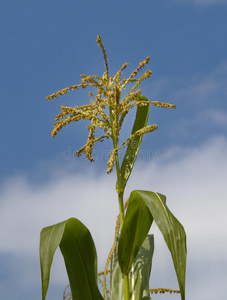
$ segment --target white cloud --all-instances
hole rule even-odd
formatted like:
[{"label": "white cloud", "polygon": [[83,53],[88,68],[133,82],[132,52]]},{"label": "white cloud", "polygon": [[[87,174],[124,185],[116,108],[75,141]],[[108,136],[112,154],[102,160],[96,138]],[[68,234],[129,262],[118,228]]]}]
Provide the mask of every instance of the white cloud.
[{"label": "white cloud", "polygon": [[227,112],[220,111],[214,110],[210,110],[212,111],[207,111],[206,114],[208,118],[210,118],[211,121],[215,122],[215,123],[223,126],[227,126]]},{"label": "white cloud", "polygon": [[207,5],[208,4],[224,3],[227,3],[227,1],[225,0],[195,0],[196,3],[201,4]]},{"label": "white cloud", "polygon": [[[150,189],[153,185],[153,189],[167,195],[167,202],[170,208],[177,217],[181,220],[185,227],[188,237],[188,242],[189,250],[192,251],[194,258],[199,257],[203,260],[218,257],[226,258],[227,242],[223,237],[227,235],[227,226],[226,216],[227,212],[226,191],[227,165],[227,139],[223,137],[215,137],[210,139],[200,147],[187,149],[173,148],[163,155],[159,163],[155,162],[151,163],[148,168],[142,167],[137,173],[133,175],[131,186],[136,185],[136,176],[141,179],[138,184],[138,188],[145,189]],[[212,236],[212,242],[215,247],[210,245]]]},{"label": "white cloud", "polygon": [[181,4],[182,2],[185,3],[189,3],[202,6],[210,5],[215,4],[226,4],[227,2],[227,0],[173,0],[174,3]]},{"label": "white cloud", "polygon": [[[104,222],[110,221],[115,222],[112,210],[117,214],[117,208],[114,207],[114,184],[111,177],[103,175],[99,176],[85,172],[84,174],[67,174],[62,169],[62,177],[58,174],[56,178],[54,173],[52,179],[46,184],[39,187],[30,184],[26,178],[19,177],[11,178],[5,181],[1,189],[1,213],[0,222],[2,226],[1,233],[4,242],[0,246],[1,251],[14,252],[26,252],[32,255],[38,245],[39,233],[42,228],[69,218],[73,216],[81,219],[95,234],[102,227]],[[108,194],[108,201],[104,200]],[[55,172],[59,173],[59,169]],[[105,215],[102,214],[105,210]]]},{"label": "white cloud", "polygon": [[[177,104],[176,115],[177,116],[176,121],[171,118],[172,114],[166,114],[166,117],[170,123],[170,127],[175,129],[168,131],[168,137],[171,137],[172,141],[178,139],[177,143],[188,143],[188,141],[198,143],[203,141],[216,132],[218,134],[225,134],[225,128],[227,124],[227,109],[226,105],[227,89],[227,62],[223,61],[220,65],[213,69],[210,73],[204,74],[196,74],[192,75],[187,78],[162,78],[153,83],[153,86],[148,97],[152,99],[168,99],[169,102]],[[159,126],[160,116],[157,122]]]},{"label": "white cloud", "polygon": [[204,103],[212,101],[214,104],[217,103],[224,97],[226,98],[227,90],[226,79],[227,81],[227,61],[223,61],[222,63],[215,68],[209,73],[205,74],[195,74],[187,78],[162,78],[153,83],[152,89],[149,96],[152,98],[158,97],[162,97],[163,91],[168,91],[172,98],[176,100],[180,103],[190,101],[191,105],[192,104],[198,103],[203,101]]},{"label": "white cloud", "polygon": [[[224,292],[220,290],[220,297],[214,289],[207,292],[207,285],[222,288],[226,285],[223,275],[227,265],[227,240],[227,223],[226,219],[227,211],[226,185],[227,171],[227,137],[220,136],[209,139],[202,146],[186,148],[172,148],[160,156],[159,160],[147,162],[139,161],[130,180],[126,193],[127,197],[132,189],[154,190],[167,195],[167,203],[174,214],[182,223],[186,229],[188,245],[187,298],[200,299],[204,297],[208,300],[224,297]],[[57,171],[57,177],[53,172],[52,179],[44,185],[34,186],[24,177],[9,178],[1,185],[0,200],[0,253],[9,253],[15,257],[23,255],[30,261],[37,259],[39,235],[41,228],[56,223],[73,216],[79,218],[90,229],[96,244],[99,260],[99,270],[103,267],[108,252],[113,240],[113,235],[116,218],[118,212],[114,174],[109,176],[104,173],[100,175],[98,171],[91,173],[86,169],[78,174],[62,170],[62,175]],[[153,264],[152,287],[162,286],[176,288],[177,284],[169,254],[158,231],[154,226],[156,241],[156,250]],[[60,271],[63,266],[63,262],[59,263],[55,262],[52,284],[58,284],[65,280],[65,273]],[[31,273],[37,272],[39,277],[39,269],[31,265]],[[172,300],[179,299],[179,295],[175,296],[171,295]],[[24,283],[29,285],[29,275]]]}]

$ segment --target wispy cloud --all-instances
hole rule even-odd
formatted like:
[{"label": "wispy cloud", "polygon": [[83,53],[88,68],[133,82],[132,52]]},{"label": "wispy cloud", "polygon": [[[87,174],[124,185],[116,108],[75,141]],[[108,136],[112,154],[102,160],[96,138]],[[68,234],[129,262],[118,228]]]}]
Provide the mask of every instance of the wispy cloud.
[{"label": "wispy cloud", "polygon": [[194,2],[200,4],[205,5],[214,4],[223,3],[227,3],[227,1],[225,0],[194,0]]},{"label": "wispy cloud", "polygon": [[207,111],[206,114],[208,118],[210,118],[211,121],[217,124],[219,124],[223,126],[227,126],[227,112],[213,110],[211,111]]},{"label": "wispy cloud", "polygon": [[222,64],[215,69],[209,74],[203,77],[198,78],[200,77],[197,76],[193,79],[192,80],[191,85],[188,86],[188,90],[184,91],[182,89],[179,93],[184,94],[188,92],[189,96],[193,95],[193,93],[196,98],[194,99],[201,99],[205,101],[208,101],[213,100],[214,102],[214,95],[222,95],[222,96],[227,94],[227,88],[226,84],[227,74],[227,62],[223,62]]},{"label": "wispy cloud", "polygon": [[[161,97],[164,91],[168,91],[172,98],[178,101],[183,102],[188,102],[190,99],[190,103],[201,103],[202,101],[205,103],[210,101],[214,102],[214,101],[218,104],[222,98],[226,99],[227,91],[227,87],[226,83],[227,79],[227,61],[223,61],[223,62],[211,71],[210,73],[201,75],[202,74],[198,74],[190,75],[190,77],[178,78],[162,78],[156,81],[153,85],[150,97]],[[218,96],[221,98],[213,98]]]},{"label": "wispy cloud", "polygon": [[182,4],[182,2],[185,3],[193,4],[201,6],[204,6],[218,4],[227,4],[227,0],[173,0],[174,3],[178,4]]},{"label": "wispy cloud", "polygon": [[[188,298],[201,299],[206,294],[207,280],[214,286],[218,286],[220,281],[225,285],[223,274],[226,264],[227,243],[225,238],[227,234],[226,212],[227,214],[226,188],[227,168],[223,167],[227,161],[227,137],[220,136],[208,140],[199,147],[179,148],[172,148],[160,155],[158,160],[148,161],[139,161],[129,182],[129,186],[126,192],[126,197],[134,189],[154,190],[167,195],[167,202],[170,209],[185,227],[188,239],[188,254],[187,288]],[[36,290],[39,283],[38,249],[39,233],[42,228],[73,216],[80,219],[90,229],[96,244],[99,260],[99,270],[103,268],[106,257],[113,240],[114,229],[118,207],[114,189],[115,181],[114,175],[108,176],[104,173],[100,174],[98,172],[90,173],[86,169],[79,173],[68,172],[61,167],[61,173],[59,170],[53,171],[51,178],[46,184],[35,186],[25,177],[18,177],[10,178],[1,185],[0,200],[0,258],[1,264],[5,253],[12,257],[24,260],[26,281],[23,281],[23,290],[20,291],[21,295],[26,292],[26,285],[34,285],[34,277],[37,281]],[[172,265],[170,256],[158,231],[154,228],[156,239],[156,248],[152,276],[152,286],[178,287]],[[63,266],[62,260],[59,264],[56,260],[53,267],[52,284],[64,284],[66,280],[65,273],[60,270]],[[22,269],[20,276],[14,277],[13,282],[8,279],[8,284],[18,287],[24,272]],[[209,290],[209,294],[206,299],[210,300],[218,297],[215,291]],[[9,262],[5,259],[4,264],[6,269]],[[32,299],[39,299],[40,295],[36,294]],[[225,297],[224,292],[220,292],[220,297]],[[197,280],[198,276],[200,281],[199,286]],[[192,296],[197,294],[197,298]]]},{"label": "wispy cloud", "polygon": [[[153,86],[148,95],[149,98],[165,99],[169,96],[174,104],[177,104],[177,108],[176,112],[178,115],[177,122],[173,122],[169,116],[167,116],[169,122],[174,126],[174,130],[169,133],[172,140],[177,136],[177,143],[182,142],[187,143],[188,141],[196,143],[201,143],[211,135],[215,133],[218,134],[225,134],[226,119],[227,109],[226,105],[227,91],[227,62],[223,61],[222,63],[207,74],[196,74],[188,76],[188,78],[162,78],[153,83]],[[168,91],[168,95],[166,95],[166,91]]]}]

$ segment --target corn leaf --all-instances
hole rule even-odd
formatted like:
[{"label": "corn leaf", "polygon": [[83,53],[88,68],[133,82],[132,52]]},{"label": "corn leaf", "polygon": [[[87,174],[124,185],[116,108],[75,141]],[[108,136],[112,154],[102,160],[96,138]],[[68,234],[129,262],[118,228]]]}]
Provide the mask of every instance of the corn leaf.
[{"label": "corn leaf", "polygon": [[153,221],[153,218],[145,202],[140,198],[138,198],[137,194],[131,193],[124,221],[123,227],[120,234],[118,248],[118,258],[122,273],[128,275],[131,268],[132,264],[142,245],[148,233],[150,228]]},{"label": "corn leaf", "polygon": [[[131,173],[134,164],[139,151],[139,149],[141,145],[143,137],[143,135],[139,135],[141,136],[137,136],[131,141],[130,141],[126,150],[121,166],[121,191],[123,191]],[[149,114],[149,104],[145,105],[147,106],[137,106],[137,110],[135,119],[131,134],[134,134],[137,130],[141,129],[147,125]],[[141,95],[135,100],[140,101],[148,101],[148,99],[144,96]]]},{"label": "corn leaf", "polygon": [[[136,257],[132,265],[131,269],[129,273],[129,289],[130,299],[137,300],[150,300],[149,285],[149,281],[152,263],[152,259],[154,250],[154,239],[153,235],[148,235],[145,240]],[[111,300],[119,300],[124,299],[124,280],[119,264],[117,256],[116,259],[112,276],[112,285]]]},{"label": "corn leaf", "polygon": [[63,222],[45,228],[41,231],[40,240],[40,259],[42,283],[42,300],[45,300],[49,284],[50,272],[51,267],[54,255],[57,248],[59,246],[65,261],[68,276],[73,300],[103,300],[97,285],[97,256],[95,246],[91,235],[88,229],[78,220],[74,218],[71,218]]},{"label": "corn leaf", "polygon": [[137,190],[132,192],[130,197],[134,197],[138,198],[138,201],[143,200],[146,204],[157,225],[158,226],[171,253],[179,285],[181,294],[181,299],[185,300],[185,284],[186,262],[187,251],[186,246],[186,235],[183,227],[170,211],[166,205],[163,196],[157,193],[148,191],[141,191]]}]

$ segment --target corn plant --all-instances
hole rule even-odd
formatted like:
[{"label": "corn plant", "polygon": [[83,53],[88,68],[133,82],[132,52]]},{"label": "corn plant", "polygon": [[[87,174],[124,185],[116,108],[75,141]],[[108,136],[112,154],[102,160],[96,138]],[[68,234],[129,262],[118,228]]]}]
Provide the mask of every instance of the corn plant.
[{"label": "corn plant", "polygon": [[[87,76],[82,74],[81,83],[61,90],[47,97],[47,101],[72,91],[81,88],[93,87],[97,89],[97,94],[89,93],[91,99],[89,104],[74,107],[60,106],[61,111],[56,117],[52,137],[56,135],[65,125],[82,120],[87,120],[91,123],[87,126],[88,134],[87,143],[76,152],[76,156],[85,155],[88,160],[94,161],[92,154],[95,144],[106,139],[112,140],[112,147],[107,164],[107,173],[110,174],[116,168],[116,192],[118,196],[119,214],[117,219],[113,246],[108,257],[104,272],[97,273],[97,255],[94,242],[89,230],[82,222],[75,218],[71,218],[60,223],[45,228],[41,231],[40,240],[40,256],[42,287],[42,300],[46,299],[49,282],[51,266],[56,249],[59,247],[64,259],[69,281],[70,292],[64,291],[63,299],[84,300],[142,300],[150,300],[150,293],[179,292],[182,300],[185,298],[186,244],[186,235],[183,227],[166,205],[166,197],[160,193],[152,191],[136,190],[132,191],[128,200],[124,201],[124,192],[140,148],[144,134],[152,132],[158,128],[157,124],[147,125],[150,106],[155,106],[176,109],[175,105],[167,103],[149,100],[141,94],[140,83],[151,76],[151,71],[147,70],[139,77],[139,73],[150,60],[149,56],[139,64],[138,68],[132,72],[128,79],[122,79],[122,74],[128,63],[123,64],[121,68],[114,76],[110,76],[107,55],[100,36],[97,36],[97,44],[101,47],[105,64],[105,71],[102,77],[95,75]],[[154,220],[163,236],[172,258],[179,286],[179,291],[168,289],[149,289],[149,283],[154,247],[154,236],[148,233]],[[120,143],[120,132],[126,116],[135,106],[136,114],[131,134],[124,142]],[[119,151],[125,148],[125,154],[123,160],[119,160]],[[102,295],[98,286],[98,278],[102,284],[103,290]],[[130,87],[126,96],[122,97],[122,91]],[[98,127],[102,131],[102,135],[96,136]]]}]

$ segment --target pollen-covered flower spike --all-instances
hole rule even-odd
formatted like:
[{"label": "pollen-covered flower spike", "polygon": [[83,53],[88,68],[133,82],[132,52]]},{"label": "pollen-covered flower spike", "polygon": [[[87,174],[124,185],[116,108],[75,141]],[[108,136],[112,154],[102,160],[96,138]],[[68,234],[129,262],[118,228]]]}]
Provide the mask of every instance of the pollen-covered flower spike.
[{"label": "pollen-covered flower spike", "polygon": [[[84,154],[88,160],[93,161],[92,153],[94,145],[98,142],[111,138],[113,143],[113,149],[110,154],[107,172],[112,173],[117,152],[125,145],[132,141],[136,136],[151,132],[157,129],[157,125],[146,126],[133,134],[124,142],[120,146],[118,145],[119,141],[120,130],[127,114],[134,106],[141,106],[151,104],[156,106],[163,107],[175,108],[175,105],[167,103],[155,101],[137,101],[137,99],[141,94],[141,90],[139,86],[142,81],[150,77],[152,73],[150,70],[145,71],[138,79],[137,76],[138,74],[150,60],[149,56],[139,64],[138,68],[132,72],[128,79],[122,79],[122,73],[128,65],[128,63],[124,63],[117,73],[112,77],[110,76],[107,55],[100,36],[97,36],[97,44],[101,47],[105,64],[105,71],[101,77],[95,74],[87,76],[83,74],[81,74],[82,79],[80,84],[70,86],[48,96],[46,100],[49,100],[65,94],[72,90],[76,90],[80,88],[86,89],[84,88],[91,87],[97,89],[97,93],[96,95],[89,90],[90,103],[86,105],[72,107],[60,106],[61,111],[55,118],[56,122],[52,133],[53,138],[62,128],[68,124],[82,120],[89,120],[91,124],[87,126],[88,132],[88,138],[86,144],[76,152],[76,157]],[[130,84],[132,85],[125,97],[121,100],[122,91]],[[103,129],[104,134],[98,137],[95,136],[97,128]]]}]

